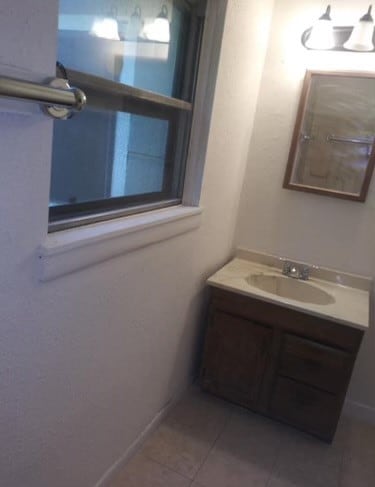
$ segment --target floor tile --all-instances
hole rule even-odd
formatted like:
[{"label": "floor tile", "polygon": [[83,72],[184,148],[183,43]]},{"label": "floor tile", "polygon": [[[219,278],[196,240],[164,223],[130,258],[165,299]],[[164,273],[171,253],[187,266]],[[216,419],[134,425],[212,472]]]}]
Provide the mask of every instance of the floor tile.
[{"label": "floor tile", "polygon": [[340,487],[373,487],[375,484],[375,476],[374,469],[358,469],[348,466],[344,468],[341,477],[340,483]]},{"label": "floor tile", "polygon": [[198,437],[179,425],[163,424],[149,440],[145,444],[142,451],[150,458],[168,467],[181,474],[193,479],[200,466],[205,459],[211,447],[213,442],[204,437]]},{"label": "floor tile", "polygon": [[258,461],[255,461],[251,458],[239,457],[223,451],[219,449],[215,449],[211,454],[199,472],[197,477],[200,484],[204,487],[266,487],[268,481],[270,477],[271,471],[267,466]]},{"label": "floor tile", "polygon": [[268,455],[273,457],[279,448],[283,437],[288,433],[290,429],[281,424],[242,408],[236,408],[232,414],[224,430],[220,439],[220,445],[229,450],[236,453],[245,452],[251,452],[261,457]]},{"label": "floor tile", "polygon": [[313,437],[290,429],[289,433],[283,440],[279,456],[277,460],[272,478],[268,487],[288,486],[315,487],[339,487],[340,471],[342,465],[345,445],[342,437],[343,433],[339,431],[333,443],[329,444]]},{"label": "floor tile", "polygon": [[233,414],[209,456],[197,475],[197,481],[205,487],[265,487],[270,477],[280,444],[280,426],[260,416],[255,415],[244,410],[237,410]]},{"label": "floor tile", "polygon": [[113,482],[109,487],[190,487],[191,481],[185,478],[163,466],[153,461],[141,454],[138,454],[130,461],[126,467]]},{"label": "floor tile", "polygon": [[272,477],[268,487],[277,487],[280,485],[308,487],[339,487],[340,471],[339,467],[328,467],[324,465],[319,466],[313,462],[303,462],[283,461],[283,463]]},{"label": "floor tile", "polygon": [[374,463],[375,453],[375,426],[356,419],[350,419],[348,422],[348,433],[346,455],[357,459],[357,461],[365,465],[369,463]]},{"label": "floor tile", "polygon": [[152,437],[147,440],[142,450],[145,455],[154,460],[193,480],[195,475],[207,456],[215,441],[222,430],[230,414],[231,406],[203,394],[194,393],[183,400],[157,430]]},{"label": "floor tile", "polygon": [[305,484],[300,482],[292,481],[286,479],[282,479],[273,477],[269,482],[266,487],[305,487]]},{"label": "floor tile", "polygon": [[233,410],[233,406],[229,403],[203,392],[199,388],[194,388],[179,402],[168,416],[167,422],[175,422],[196,429],[203,429],[212,431],[216,434],[218,428],[221,428],[230,414]]},{"label": "floor tile", "polygon": [[344,460],[341,475],[341,480],[340,487],[367,487],[375,485],[375,426],[353,419],[349,421],[347,446],[344,455]]},{"label": "floor tile", "polygon": [[142,449],[121,472],[110,487],[371,487],[375,486],[375,426],[351,419],[342,418],[332,446],[301,432],[227,403],[193,389],[175,408],[154,434],[147,440]]}]

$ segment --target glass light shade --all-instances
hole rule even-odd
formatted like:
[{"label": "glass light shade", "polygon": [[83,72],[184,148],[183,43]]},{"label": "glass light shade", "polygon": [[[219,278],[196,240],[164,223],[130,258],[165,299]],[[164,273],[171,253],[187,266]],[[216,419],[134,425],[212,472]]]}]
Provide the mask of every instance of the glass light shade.
[{"label": "glass light shade", "polygon": [[320,50],[327,50],[331,49],[335,47],[335,43],[333,31],[332,21],[327,19],[319,19],[313,26],[309,37],[305,44],[307,48],[311,49]]},{"label": "glass light shade", "polygon": [[151,24],[146,25],[143,30],[142,36],[148,40],[166,43],[170,43],[170,25],[168,17],[168,10],[166,5],[163,5],[160,13]]},{"label": "glass light shade", "polygon": [[374,23],[373,19],[371,15],[372,6],[370,6],[367,14],[363,16],[354,28],[350,37],[348,41],[344,44],[344,48],[350,50],[355,51],[368,52],[374,50],[373,38],[374,30]]},{"label": "glass light shade", "polygon": [[154,41],[168,43],[170,42],[170,25],[168,19],[164,18],[157,17],[151,24],[145,26],[143,33],[144,37],[150,41]]},{"label": "glass light shade", "polygon": [[107,17],[109,18],[97,19],[94,22],[90,33],[95,36],[101,38],[112,40],[120,40],[118,25],[116,19]]}]

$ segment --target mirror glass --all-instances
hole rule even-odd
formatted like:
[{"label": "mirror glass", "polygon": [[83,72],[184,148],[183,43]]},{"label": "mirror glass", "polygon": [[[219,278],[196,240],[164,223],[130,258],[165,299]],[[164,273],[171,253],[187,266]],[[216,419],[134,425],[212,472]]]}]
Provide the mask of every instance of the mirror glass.
[{"label": "mirror glass", "polygon": [[308,71],[306,75],[294,132],[284,184],[285,188],[316,193],[360,201],[365,201],[374,166],[375,156],[374,146],[375,122],[375,79],[372,75],[363,73],[333,73]]}]

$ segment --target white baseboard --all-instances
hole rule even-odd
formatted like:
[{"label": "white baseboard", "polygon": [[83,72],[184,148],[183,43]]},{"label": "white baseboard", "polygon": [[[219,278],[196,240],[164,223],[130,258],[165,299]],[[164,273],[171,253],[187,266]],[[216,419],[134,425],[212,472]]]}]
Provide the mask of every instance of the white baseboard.
[{"label": "white baseboard", "polygon": [[192,384],[192,381],[190,385],[186,385],[177,392],[168,402],[163,409],[158,412],[152,420],[118,460],[110,467],[95,485],[95,487],[108,487],[111,481],[126,464],[130,459],[140,448],[145,441],[156,429],[170,411],[183,396]]},{"label": "white baseboard", "polygon": [[375,408],[353,401],[347,400],[344,406],[344,413],[350,416],[366,421],[370,423],[375,424]]}]

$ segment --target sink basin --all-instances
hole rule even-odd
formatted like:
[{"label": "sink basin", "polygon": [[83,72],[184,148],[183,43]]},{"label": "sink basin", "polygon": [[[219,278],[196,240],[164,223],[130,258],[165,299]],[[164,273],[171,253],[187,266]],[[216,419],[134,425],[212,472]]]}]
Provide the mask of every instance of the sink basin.
[{"label": "sink basin", "polygon": [[252,274],[245,279],[251,285],[266,292],[276,295],[283,298],[292,299],[301,302],[322,305],[326,305],[334,303],[335,299],[328,293],[307,282],[280,275]]}]

